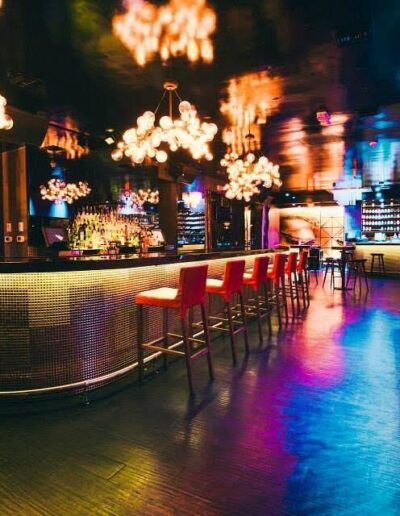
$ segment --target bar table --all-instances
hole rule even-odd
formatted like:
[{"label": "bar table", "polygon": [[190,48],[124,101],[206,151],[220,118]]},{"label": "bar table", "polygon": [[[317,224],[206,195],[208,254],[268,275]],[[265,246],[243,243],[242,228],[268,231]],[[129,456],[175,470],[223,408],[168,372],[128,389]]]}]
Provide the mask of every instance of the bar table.
[{"label": "bar table", "polygon": [[346,252],[350,251],[354,251],[355,247],[353,246],[347,245],[343,245],[341,246],[334,246],[333,245],[332,250],[336,250],[340,251],[341,255],[340,271],[341,275],[341,286],[339,287],[335,287],[335,290],[339,290],[343,291],[352,290],[351,288],[346,287]]}]

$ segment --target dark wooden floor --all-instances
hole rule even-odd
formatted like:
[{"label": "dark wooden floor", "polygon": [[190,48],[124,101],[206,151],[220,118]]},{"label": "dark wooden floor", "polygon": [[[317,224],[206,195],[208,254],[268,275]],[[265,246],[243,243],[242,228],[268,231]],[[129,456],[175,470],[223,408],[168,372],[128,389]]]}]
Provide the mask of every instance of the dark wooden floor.
[{"label": "dark wooden floor", "polygon": [[400,354],[400,283],[393,280],[375,280],[369,297],[355,301],[351,293],[344,300],[340,294],[316,288],[311,308],[304,321],[290,325],[281,337],[260,349],[254,333],[251,356],[232,369],[228,348],[221,340],[214,345],[216,380],[213,385],[207,385],[206,364],[195,364],[198,395],[193,401],[187,397],[184,364],[178,363],[141,386],[135,385],[107,399],[89,405],[33,415],[2,416],[0,433],[0,515],[169,515],[278,515],[282,514],[351,515],[400,515],[400,424],[399,402]]}]

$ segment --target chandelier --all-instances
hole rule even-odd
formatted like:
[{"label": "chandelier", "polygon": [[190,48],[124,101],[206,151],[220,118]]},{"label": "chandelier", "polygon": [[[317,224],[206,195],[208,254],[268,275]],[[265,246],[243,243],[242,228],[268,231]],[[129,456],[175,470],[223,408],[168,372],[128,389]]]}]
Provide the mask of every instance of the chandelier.
[{"label": "chandelier", "polygon": [[154,191],[150,189],[145,190],[141,189],[140,189],[136,192],[132,192],[132,199],[135,205],[142,206],[146,203],[154,204],[158,204],[159,202],[159,191],[157,190]]},{"label": "chandelier", "polygon": [[115,34],[128,49],[137,63],[142,67],[158,54],[165,63],[170,57],[185,56],[191,63],[201,60],[207,63],[212,63],[214,55],[212,42],[210,38],[216,28],[216,16],[214,10],[208,6],[206,0],[171,0],[165,5],[158,7],[144,0],[125,0],[126,12],[113,18],[113,29]]},{"label": "chandelier", "polygon": [[252,196],[260,193],[260,188],[270,189],[273,187],[280,187],[282,183],[280,179],[279,166],[274,164],[257,149],[252,151],[251,147],[257,146],[254,142],[254,136],[250,132],[247,136],[249,149],[240,156],[235,152],[229,151],[221,161],[221,166],[226,167],[228,176],[228,183],[224,186],[225,196],[229,199],[243,200],[249,202]]},{"label": "chandelier", "polygon": [[[219,130],[214,123],[201,122],[197,115],[197,109],[187,101],[183,101],[177,93],[177,83],[167,81],[164,85],[164,93],[155,112],[147,111],[137,119],[137,127],[133,127],[124,132],[123,137],[111,154],[112,159],[116,161],[121,160],[124,155],[129,158],[133,164],[140,164],[147,160],[155,160],[159,163],[167,162],[168,154],[161,146],[174,152],[180,148],[188,151],[195,160],[203,158],[211,161],[213,157],[209,145]],[[162,116],[156,123],[156,114],[164,98],[168,94],[169,103],[169,116]],[[173,118],[173,93],[179,100],[179,118]]]},{"label": "chandelier", "polygon": [[7,114],[6,115],[5,106],[7,105],[7,101],[6,98],[1,95],[0,96],[0,129],[3,130],[11,130],[13,126],[13,120],[11,116]]},{"label": "chandelier", "polygon": [[222,132],[222,139],[232,150],[240,154],[245,145],[247,133],[251,132],[255,137],[255,141],[261,142],[261,126],[267,122],[268,117],[276,112],[279,106],[282,95],[283,81],[281,77],[276,75],[274,77],[269,71],[263,70],[239,75],[229,79],[226,85],[226,94],[224,100],[221,101],[220,110],[227,120],[229,126]]},{"label": "chandelier", "polygon": [[72,183],[66,183],[64,180],[53,178],[48,181],[46,185],[40,185],[40,192],[43,200],[47,200],[56,204],[60,204],[64,202],[71,204],[75,201],[90,194],[91,190],[87,182],[78,181],[78,184]]}]

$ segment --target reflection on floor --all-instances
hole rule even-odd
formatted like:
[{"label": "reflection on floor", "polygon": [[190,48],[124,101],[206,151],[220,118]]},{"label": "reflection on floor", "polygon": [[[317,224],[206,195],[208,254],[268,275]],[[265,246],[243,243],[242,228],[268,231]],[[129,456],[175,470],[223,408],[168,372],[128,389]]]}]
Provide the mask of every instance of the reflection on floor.
[{"label": "reflection on floor", "polygon": [[312,306],[304,321],[291,324],[280,338],[259,348],[255,328],[251,355],[233,370],[228,345],[221,340],[215,344],[214,359],[217,379],[213,385],[207,385],[206,360],[195,363],[198,396],[192,401],[188,400],[183,363],[174,364],[169,371],[147,381],[144,386],[135,385],[105,400],[88,405],[43,414],[2,417],[0,432],[0,514],[46,514],[251,515],[308,514],[350,515],[369,514],[389,516],[399,514],[400,498],[399,380],[400,376],[400,284],[394,280],[374,280],[369,297],[355,300],[352,294],[342,295],[319,286],[314,292]]}]

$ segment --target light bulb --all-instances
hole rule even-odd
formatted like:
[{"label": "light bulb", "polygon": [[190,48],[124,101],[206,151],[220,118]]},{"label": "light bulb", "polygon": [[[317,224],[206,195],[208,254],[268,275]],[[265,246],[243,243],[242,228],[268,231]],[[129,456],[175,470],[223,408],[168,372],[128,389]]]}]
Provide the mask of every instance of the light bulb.
[{"label": "light bulb", "polygon": [[157,162],[162,163],[166,162],[168,158],[168,156],[166,152],[162,150],[158,150],[155,155]]}]

